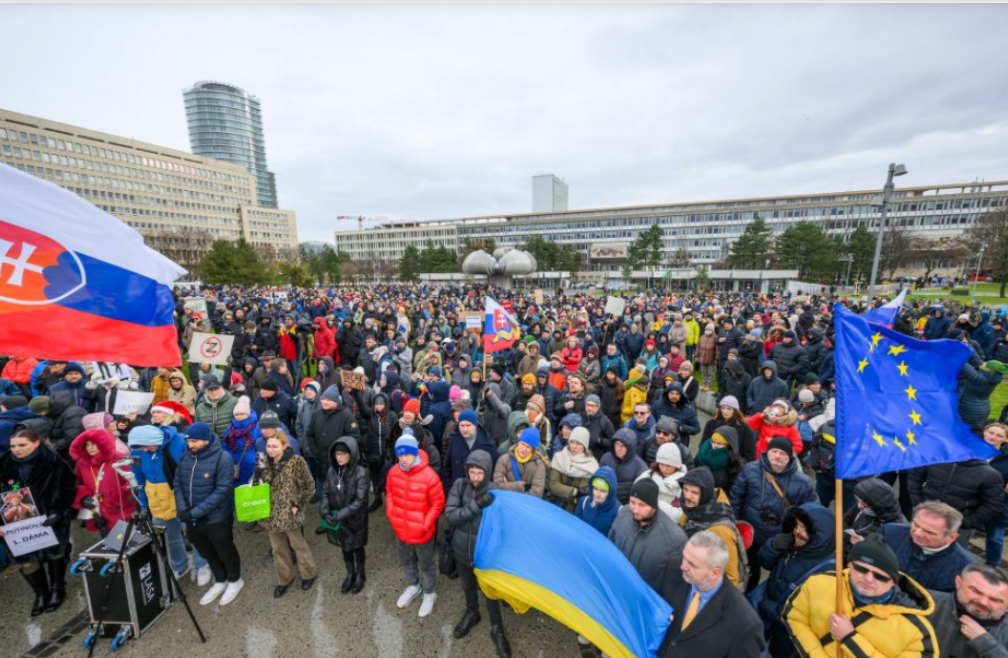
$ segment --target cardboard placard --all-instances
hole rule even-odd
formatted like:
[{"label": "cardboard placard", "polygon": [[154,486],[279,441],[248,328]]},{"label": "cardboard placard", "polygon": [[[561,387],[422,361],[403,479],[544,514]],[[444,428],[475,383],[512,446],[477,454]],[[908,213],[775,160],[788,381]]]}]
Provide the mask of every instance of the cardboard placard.
[{"label": "cardboard placard", "polygon": [[619,297],[608,297],[604,311],[606,314],[618,317],[622,315],[626,306],[626,301]]},{"label": "cardboard placard", "polygon": [[4,492],[0,496],[0,521],[5,524],[24,520],[36,517],[39,513],[32,496],[30,488],[20,488]]},{"label": "cardboard placard", "polygon": [[12,555],[18,557],[46,548],[58,545],[58,541],[51,527],[42,526],[47,517],[38,513],[29,488],[23,488],[4,492],[0,497],[1,504],[0,515],[4,521],[3,529],[5,533],[4,539]]},{"label": "cardboard placard", "polygon": [[227,365],[230,357],[235,336],[224,334],[219,335],[199,332],[194,332],[189,346],[188,353],[189,363],[208,363],[212,365]]},{"label": "cardboard placard", "polygon": [[533,294],[534,300],[536,304],[541,306],[544,302],[544,297],[542,288],[534,289]]},{"label": "cardboard placard", "polygon": [[145,413],[150,406],[155,394],[139,391],[117,390],[113,414],[117,416],[132,413],[139,415]]},{"label": "cardboard placard", "polygon": [[482,329],[483,322],[484,318],[482,313],[477,311],[468,311],[464,313],[465,325],[466,329]]},{"label": "cardboard placard", "polygon": [[194,313],[199,313],[203,319],[209,321],[207,304],[204,297],[186,297],[182,299],[184,309],[185,308],[191,308]]},{"label": "cardboard placard", "polygon": [[358,373],[348,370],[340,370],[341,388],[347,389],[364,391],[366,387],[366,376],[362,373]]}]

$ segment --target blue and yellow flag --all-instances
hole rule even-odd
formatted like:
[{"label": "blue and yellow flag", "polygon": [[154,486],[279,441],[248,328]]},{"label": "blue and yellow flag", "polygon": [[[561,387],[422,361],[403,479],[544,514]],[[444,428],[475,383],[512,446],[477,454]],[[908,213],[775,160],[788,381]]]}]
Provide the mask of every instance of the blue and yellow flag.
[{"label": "blue and yellow flag", "polygon": [[836,478],[846,479],[974,458],[988,459],[996,455],[996,450],[974,434],[958,415],[958,398],[956,391],[959,370],[969,358],[971,350],[968,346],[953,340],[922,341],[904,335],[881,325],[869,322],[838,304],[834,307],[836,383]]},{"label": "blue and yellow flag", "polygon": [[506,600],[516,612],[523,613],[533,606],[583,636],[612,658],[654,657],[666,633],[672,609],[641,577],[619,549],[591,526],[558,507],[528,494],[494,490],[494,503],[484,509],[475,548],[474,567],[480,586],[489,598]]},{"label": "blue and yellow flag", "polygon": [[519,324],[509,311],[496,301],[489,297],[485,297],[484,339],[484,352],[495,352],[507,349],[521,336]]}]

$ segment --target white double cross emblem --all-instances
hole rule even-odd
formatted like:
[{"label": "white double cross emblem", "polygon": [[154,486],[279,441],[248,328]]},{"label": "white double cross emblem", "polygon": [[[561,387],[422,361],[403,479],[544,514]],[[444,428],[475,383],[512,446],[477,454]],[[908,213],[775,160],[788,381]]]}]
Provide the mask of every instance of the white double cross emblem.
[{"label": "white double cross emblem", "polygon": [[21,251],[16,259],[8,255],[15,243],[6,240],[0,239],[0,273],[2,273],[4,266],[10,265],[13,269],[6,283],[12,285],[19,287],[23,285],[23,276],[25,271],[41,273],[44,267],[33,264],[29,260],[36,249],[36,245],[25,242],[21,242]]}]

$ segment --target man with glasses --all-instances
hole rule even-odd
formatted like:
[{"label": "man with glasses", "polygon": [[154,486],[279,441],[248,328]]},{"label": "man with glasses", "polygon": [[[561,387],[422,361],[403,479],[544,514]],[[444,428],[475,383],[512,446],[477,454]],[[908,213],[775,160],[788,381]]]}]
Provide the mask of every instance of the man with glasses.
[{"label": "man with glasses", "polygon": [[637,445],[642,445],[649,437],[653,435],[656,422],[652,414],[650,405],[644,402],[640,402],[635,405],[633,409],[633,416],[624,423],[622,427],[634,431],[637,441]]},{"label": "man with glasses", "polygon": [[911,524],[897,524],[891,523],[883,525],[879,532],[898,557],[901,571],[928,589],[943,592],[952,592],[955,588],[955,579],[967,565],[976,561],[957,541],[959,529],[963,518],[962,514],[947,504],[937,501],[926,501],[915,507]]},{"label": "man with glasses", "polygon": [[837,643],[841,645],[846,656],[870,656],[874,658],[892,658],[914,656],[928,658],[938,655],[938,645],[934,630],[927,617],[934,609],[934,602],[928,592],[916,582],[900,573],[896,555],[877,533],[868,536],[851,549],[847,570],[843,572],[842,606],[836,610],[836,577],[833,573],[812,575],[788,599],[781,615],[799,655],[820,658],[837,656]]},{"label": "man with glasses", "polygon": [[988,565],[969,564],[956,579],[955,593],[934,592],[935,608],[929,619],[935,629],[941,656],[953,656],[959,658],[1008,658],[1008,623],[1005,618],[1008,607],[1008,580],[1000,571]]}]

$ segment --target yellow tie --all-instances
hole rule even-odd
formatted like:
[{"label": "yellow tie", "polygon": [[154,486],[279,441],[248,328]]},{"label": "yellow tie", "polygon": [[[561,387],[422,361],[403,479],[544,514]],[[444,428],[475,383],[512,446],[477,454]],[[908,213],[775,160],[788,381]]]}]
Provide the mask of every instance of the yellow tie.
[{"label": "yellow tie", "polygon": [[699,590],[695,590],[684,615],[681,627],[681,630],[685,630],[694,619],[698,612],[700,600]]}]

